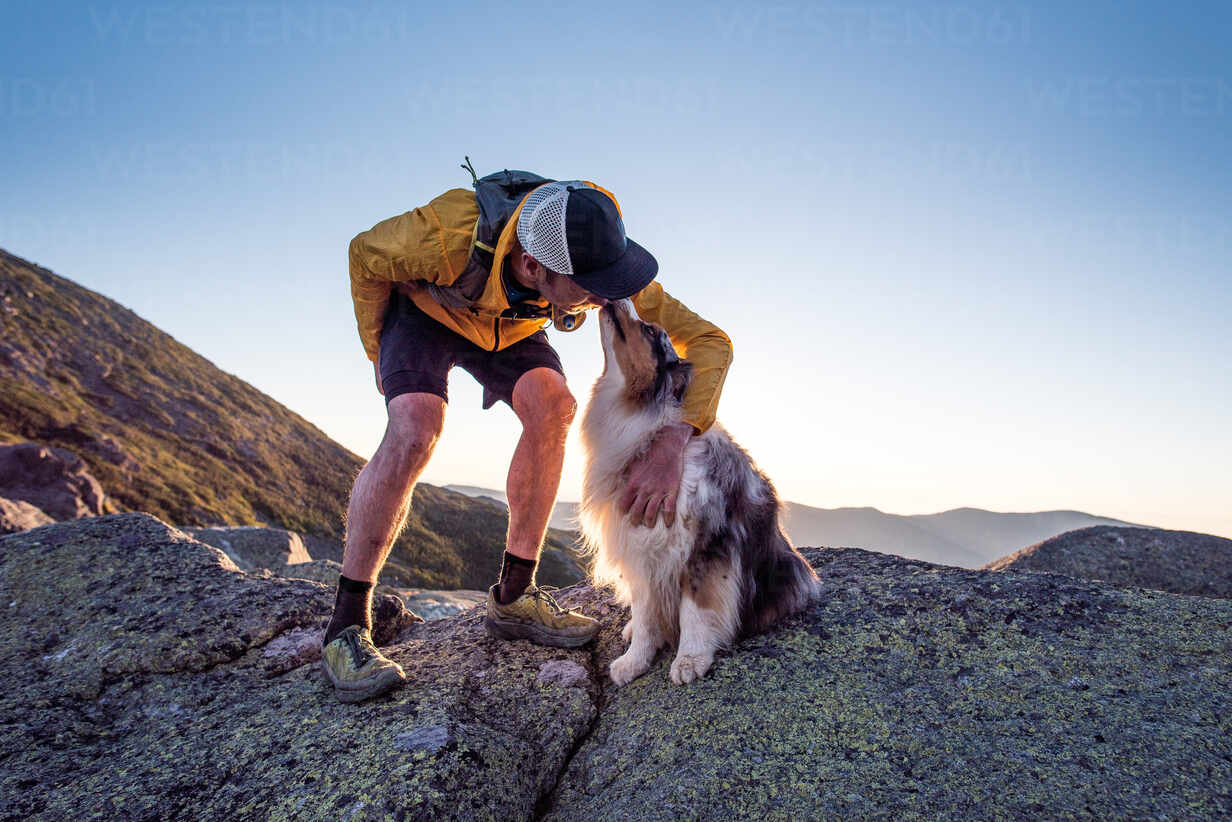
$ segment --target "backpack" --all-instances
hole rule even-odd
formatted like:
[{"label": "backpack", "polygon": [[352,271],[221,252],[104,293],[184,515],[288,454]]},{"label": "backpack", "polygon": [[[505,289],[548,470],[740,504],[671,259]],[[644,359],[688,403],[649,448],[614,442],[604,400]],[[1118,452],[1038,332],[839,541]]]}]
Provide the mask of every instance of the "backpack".
[{"label": "backpack", "polygon": [[[473,304],[482,294],[492,270],[497,240],[519,204],[530,191],[545,183],[555,181],[530,172],[507,169],[478,178],[467,156],[467,163],[461,167],[471,172],[479,214],[473,232],[470,255],[464,268],[451,286],[430,284],[426,287],[435,300],[445,305],[475,311]],[[538,318],[550,315],[544,310],[528,307],[521,310],[513,307],[507,311],[508,318]]]}]

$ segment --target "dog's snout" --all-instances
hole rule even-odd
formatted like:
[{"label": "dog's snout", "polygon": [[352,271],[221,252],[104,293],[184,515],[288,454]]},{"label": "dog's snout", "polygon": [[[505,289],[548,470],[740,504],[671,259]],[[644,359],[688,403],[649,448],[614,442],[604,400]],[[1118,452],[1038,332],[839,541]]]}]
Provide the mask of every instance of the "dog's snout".
[{"label": "dog's snout", "polygon": [[609,320],[616,337],[623,343],[626,339],[625,331],[622,325],[615,302],[611,302],[601,310],[601,317],[605,317]]}]

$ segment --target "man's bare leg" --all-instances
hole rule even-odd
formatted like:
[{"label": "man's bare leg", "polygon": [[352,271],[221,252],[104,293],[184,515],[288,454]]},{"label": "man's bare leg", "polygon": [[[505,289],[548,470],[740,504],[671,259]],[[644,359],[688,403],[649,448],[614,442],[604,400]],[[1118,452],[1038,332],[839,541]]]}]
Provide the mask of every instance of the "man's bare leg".
[{"label": "man's bare leg", "polygon": [[555,503],[561,477],[567,434],[576,410],[576,403],[560,373],[549,368],[535,368],[523,375],[514,386],[513,407],[523,426],[523,432],[516,447],[509,470],[506,489],[510,515],[507,536],[507,551],[518,557],[533,561],[538,559],[548,523]]},{"label": "man's bare leg", "polygon": [[405,524],[415,483],[427,464],[443,427],[445,401],[435,394],[412,393],[396,396],[389,404],[387,429],[378,450],[357,476],[348,506],[342,574],[350,578],[375,582],[397,535]]},{"label": "man's bare leg", "polygon": [[[341,580],[334,613],[326,630],[326,643],[348,624],[370,624],[371,589],[409,513],[413,488],[429,459],[442,430],[445,402],[437,395],[425,393],[409,393],[392,398],[388,407],[389,419],[384,437],[374,456],[361,470],[355,481],[347,511],[346,532],[341,573],[347,580]],[[359,587],[348,580],[366,584]]]},{"label": "man's bare leg", "polygon": [[553,607],[540,596],[523,597],[531,583],[560,481],[567,433],[577,406],[568,390],[562,375],[549,368],[539,368],[526,372],[515,385],[512,404],[524,427],[511,464],[507,485],[510,519],[500,583],[492,588],[484,624],[489,633],[503,639],[523,639],[554,647],[577,648],[593,640],[600,622],[577,611]]}]

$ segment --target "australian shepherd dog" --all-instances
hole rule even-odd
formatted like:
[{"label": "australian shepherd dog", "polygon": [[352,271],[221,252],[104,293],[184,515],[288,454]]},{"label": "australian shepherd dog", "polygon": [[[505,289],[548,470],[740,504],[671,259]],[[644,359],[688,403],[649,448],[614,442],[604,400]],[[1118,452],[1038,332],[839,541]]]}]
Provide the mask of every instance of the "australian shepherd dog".
[{"label": "australian shepherd dog", "polygon": [[647,671],[662,644],[678,645],[670,671],[671,680],[682,685],[705,675],[717,651],[741,636],[764,631],[781,618],[801,610],[820,589],[817,576],[784,534],[779,521],[779,501],[771,482],[718,422],[687,443],[675,519],[670,527],[659,518],[652,527],[633,523],[618,507],[628,477],[622,471],[650,446],[659,430],[682,419],[682,399],[691,377],[691,365],[678,357],[667,334],[660,327],[640,321],[629,299],[610,303],[600,311],[600,334],[605,357],[605,369],[595,384],[580,427],[586,468],[579,516],[585,546],[594,553],[594,581],[615,587],[617,602],[630,607],[632,617],[622,632],[628,650],[610,664],[612,682],[623,686]]}]

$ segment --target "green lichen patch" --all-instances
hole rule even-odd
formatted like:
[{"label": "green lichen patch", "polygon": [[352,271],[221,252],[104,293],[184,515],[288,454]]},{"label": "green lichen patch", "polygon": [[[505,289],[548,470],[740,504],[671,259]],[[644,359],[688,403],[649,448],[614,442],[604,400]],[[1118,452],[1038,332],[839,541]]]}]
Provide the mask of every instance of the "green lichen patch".
[{"label": "green lichen patch", "polygon": [[667,680],[670,652],[645,676],[623,689],[612,689],[594,731],[576,754],[553,800],[551,819],[767,819],[848,818],[898,820],[1128,818],[1215,819],[1232,812],[1232,749],[1228,694],[1232,683],[1232,609],[1222,602],[1111,588],[1046,574],[972,572],[851,549],[806,552],[825,583],[819,605],[770,634],[744,640],[700,682],[681,688]]},{"label": "green lichen patch", "polygon": [[[601,589],[577,585],[557,598],[602,620],[602,632],[588,651],[565,651],[488,637],[480,609],[429,623],[392,622],[384,651],[407,671],[406,686],[357,706],[339,703],[315,663],[299,662],[303,639],[325,621],[333,593],[319,582],[240,573],[218,552],[145,515],[121,515],[49,526],[0,539],[0,673],[9,686],[0,701],[0,819],[268,820],[603,819],[1223,819],[1232,813],[1232,603],[1036,573],[969,571],[852,549],[805,550],[823,582],[818,603],[765,634],[743,638],[699,681],[681,688],[668,680],[669,650],[645,676],[618,690],[606,678],[606,665],[623,650],[619,632],[627,614]],[[281,642],[293,658],[271,668],[268,653]]]},{"label": "green lichen patch", "polygon": [[[404,666],[409,683],[397,691],[359,705],[340,704],[314,662],[271,677],[264,650],[273,638],[324,624],[334,593],[316,582],[243,574],[220,553],[145,515],[128,514],[49,526],[0,539],[0,595],[8,612],[0,627],[0,672],[9,686],[0,701],[0,819],[78,820],[83,819],[490,819],[525,818],[552,786],[569,752],[595,717],[594,691],[586,687],[561,687],[536,681],[543,664],[560,658],[589,666],[586,652],[568,652],[490,639],[476,620],[461,617],[433,627],[407,624],[383,651]],[[407,746],[404,739],[423,728],[437,729],[437,746]]]},{"label": "green lichen patch", "polygon": [[1232,540],[1202,533],[1141,527],[1119,527],[1102,525],[1068,531],[986,564],[983,569],[1052,572],[1085,579],[1095,579],[1118,585],[1147,588],[1181,594],[1232,599]]}]

